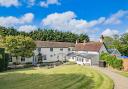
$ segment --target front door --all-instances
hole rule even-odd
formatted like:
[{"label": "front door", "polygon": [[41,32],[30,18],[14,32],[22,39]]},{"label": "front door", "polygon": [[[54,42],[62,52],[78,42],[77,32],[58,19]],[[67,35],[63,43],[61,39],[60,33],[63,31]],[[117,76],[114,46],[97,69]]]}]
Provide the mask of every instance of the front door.
[{"label": "front door", "polygon": [[38,63],[44,62],[43,61],[42,54],[40,52],[38,55]]}]

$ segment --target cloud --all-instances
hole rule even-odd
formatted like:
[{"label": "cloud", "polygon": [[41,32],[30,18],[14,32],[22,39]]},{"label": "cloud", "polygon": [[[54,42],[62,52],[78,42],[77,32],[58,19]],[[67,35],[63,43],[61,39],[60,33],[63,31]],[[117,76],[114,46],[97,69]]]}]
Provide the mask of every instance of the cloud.
[{"label": "cloud", "polygon": [[24,14],[22,17],[18,18],[13,16],[4,17],[0,17],[0,25],[3,26],[14,26],[15,25],[28,23],[32,22],[33,18],[34,20],[34,15],[31,13],[26,13],[28,14]]},{"label": "cloud", "polygon": [[126,33],[128,33],[128,29],[126,29]]},{"label": "cloud", "polygon": [[109,29],[109,28],[105,30],[102,32],[102,35],[107,36],[113,37],[115,35],[119,34],[119,31],[117,30]]},{"label": "cloud", "polygon": [[54,13],[49,15],[45,18],[42,20],[42,23],[44,27],[48,27],[51,28],[65,31],[69,31],[73,32],[78,33],[88,32],[90,28],[95,26],[104,22],[105,18],[103,17],[102,17],[97,20],[95,20],[88,22],[86,20],[80,19],[76,19],[76,17],[75,13],[71,11],[66,11],[68,12],[60,13]]},{"label": "cloud", "polygon": [[37,27],[33,25],[22,25],[24,26],[20,26],[18,29],[18,31],[29,32],[33,31],[37,29]]},{"label": "cloud", "polygon": [[20,4],[18,0],[0,0],[0,6],[8,7],[13,6],[19,6]]},{"label": "cloud", "polygon": [[118,12],[112,15],[107,19],[106,20],[104,23],[105,24],[120,24],[121,22],[121,18],[123,18],[127,13],[128,15],[128,11],[126,10],[119,10]]},{"label": "cloud", "polygon": [[37,0],[28,0],[28,7],[34,6],[36,1]]},{"label": "cloud", "polygon": [[50,5],[58,5],[62,4],[58,1],[60,0],[49,0],[45,1],[41,1],[40,4],[41,7],[48,7]]},{"label": "cloud", "polygon": [[22,23],[28,23],[32,22],[32,21],[34,18],[34,14],[32,13],[28,13],[26,14],[22,17],[20,19]]}]

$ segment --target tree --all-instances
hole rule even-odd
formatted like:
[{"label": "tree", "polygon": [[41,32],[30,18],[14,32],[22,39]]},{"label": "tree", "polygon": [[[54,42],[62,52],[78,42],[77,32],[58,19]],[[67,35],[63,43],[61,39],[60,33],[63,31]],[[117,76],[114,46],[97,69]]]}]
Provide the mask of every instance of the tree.
[{"label": "tree", "polygon": [[83,42],[85,40],[87,42],[89,42],[89,38],[87,34],[80,34],[78,38],[79,42]]},{"label": "tree", "polygon": [[13,36],[17,36],[19,35],[28,36],[30,37],[34,40],[48,41],[52,41],[67,42],[74,42],[74,44],[76,40],[79,40],[79,42],[83,42],[83,40],[86,40],[88,43],[89,39],[89,38],[87,34],[79,34],[81,35],[70,32],[65,32],[52,29],[42,29],[38,28],[37,30],[33,31],[32,31],[29,33],[24,32],[20,32],[13,28],[14,27],[9,28],[1,27],[0,25],[0,35],[5,37],[6,36],[11,36],[9,35]]},{"label": "tree", "polygon": [[36,47],[36,46],[33,40],[29,37],[18,35],[20,36],[6,36],[3,40],[2,42],[4,46],[5,47],[7,52],[11,53],[12,56],[16,57],[17,60],[18,56],[25,57],[31,57],[33,54],[33,52]]},{"label": "tree", "polygon": [[123,55],[128,56],[128,33],[126,33],[122,35],[120,39],[120,42],[121,46],[120,50]]}]

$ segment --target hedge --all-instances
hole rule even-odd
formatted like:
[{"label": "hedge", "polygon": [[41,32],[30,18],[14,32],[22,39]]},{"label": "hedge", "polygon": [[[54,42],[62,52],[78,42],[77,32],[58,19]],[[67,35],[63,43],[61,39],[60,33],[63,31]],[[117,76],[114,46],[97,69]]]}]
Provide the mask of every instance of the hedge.
[{"label": "hedge", "polygon": [[119,60],[116,56],[109,55],[108,53],[103,53],[100,55],[100,59],[106,61],[107,64],[112,67],[116,69],[122,69],[123,67],[123,62],[120,58]]},{"label": "hedge", "polygon": [[5,49],[1,48],[0,49],[0,72],[7,70],[8,65],[8,61],[9,57],[8,59],[8,54],[5,54]]}]

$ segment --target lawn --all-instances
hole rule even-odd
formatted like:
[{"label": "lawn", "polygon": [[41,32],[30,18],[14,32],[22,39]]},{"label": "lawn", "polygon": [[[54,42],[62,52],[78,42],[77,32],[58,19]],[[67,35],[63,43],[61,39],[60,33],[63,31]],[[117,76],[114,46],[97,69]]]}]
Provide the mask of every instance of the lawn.
[{"label": "lawn", "polygon": [[64,65],[49,69],[45,68],[34,68],[15,70],[2,73],[0,73],[0,89],[112,89],[113,85],[113,81],[105,75],[100,72],[93,69],[89,67],[82,66],[76,65]]},{"label": "lawn", "polygon": [[120,71],[118,72],[116,72],[126,77],[128,77],[128,72]]}]

